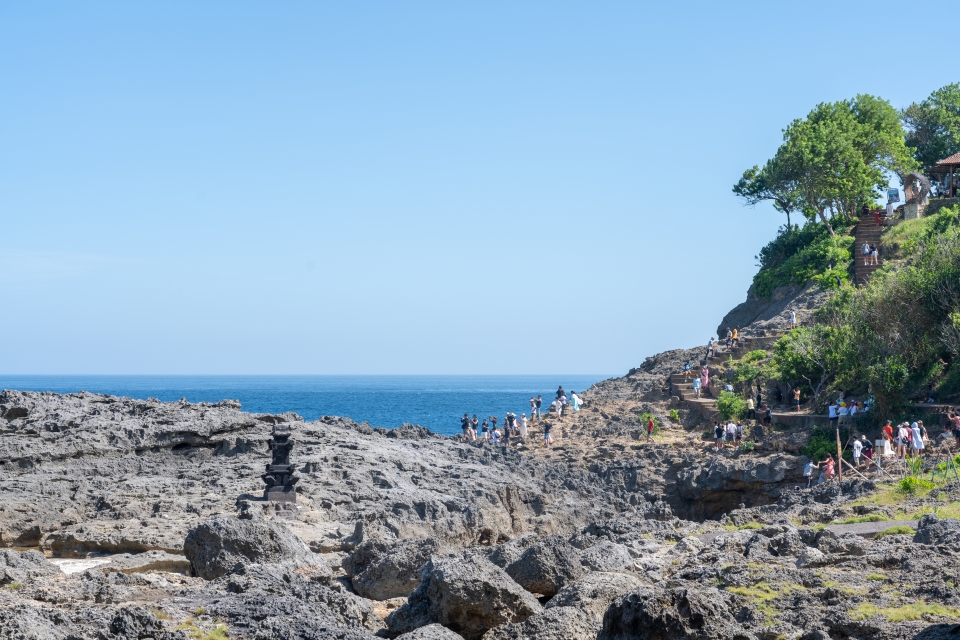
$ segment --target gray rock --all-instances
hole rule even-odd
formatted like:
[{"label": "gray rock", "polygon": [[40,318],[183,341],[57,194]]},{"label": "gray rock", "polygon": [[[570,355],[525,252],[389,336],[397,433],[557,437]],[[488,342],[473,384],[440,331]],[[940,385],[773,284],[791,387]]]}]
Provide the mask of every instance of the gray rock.
[{"label": "gray rock", "polygon": [[27,584],[40,577],[48,577],[62,574],[60,569],[51,563],[47,562],[43,555],[36,551],[19,552],[7,549],[0,549],[0,587],[16,584],[21,586]]},{"label": "gray rock", "polygon": [[827,555],[813,547],[806,547],[797,558],[796,565],[799,568],[812,568],[822,566],[829,563],[829,559]]},{"label": "gray rock", "polygon": [[824,529],[817,535],[816,542],[817,549],[826,554],[839,554],[861,556],[866,555],[869,547],[869,542],[859,536],[850,533],[838,534],[828,529]]},{"label": "gray rock", "polygon": [[633,566],[633,559],[628,548],[623,545],[612,542],[608,540],[604,540],[581,552],[579,557],[582,565],[592,571],[614,571]]},{"label": "gray rock", "polygon": [[553,607],[520,623],[508,624],[492,629],[483,635],[483,640],[595,640],[600,626],[599,620],[590,613],[576,607]]},{"label": "gray rock", "polygon": [[601,620],[607,608],[620,596],[641,586],[643,582],[638,576],[628,574],[618,573],[591,572],[564,587],[545,605],[548,610],[554,607],[578,607],[591,613],[597,620]]},{"label": "gray rock", "polygon": [[520,558],[523,552],[538,542],[539,538],[536,534],[525,534],[491,548],[487,556],[492,563],[501,568],[505,568]]},{"label": "gray rock", "polygon": [[284,525],[260,519],[242,520],[231,517],[222,517],[201,524],[190,531],[184,543],[184,552],[195,574],[207,580],[213,580],[245,565],[257,563],[278,564],[294,567],[312,566],[323,567],[323,560],[314,553]]},{"label": "gray rock", "polygon": [[118,571],[126,574],[153,571],[158,571],[180,573],[187,573],[190,568],[190,562],[185,556],[177,554],[171,554],[161,551],[148,551],[140,554],[123,554],[112,557],[109,563],[98,567],[103,571],[109,570]]},{"label": "gray rock", "polygon": [[625,595],[612,604],[605,613],[601,630],[596,640],[633,640],[639,637],[655,640],[672,640],[679,638],[694,640],[744,640],[755,637],[743,628],[726,608],[724,599],[716,588],[696,588],[681,587],[654,594],[643,588]]},{"label": "gray rock", "polygon": [[394,640],[463,640],[462,636],[446,628],[439,624],[430,624],[399,636]]},{"label": "gray rock", "polygon": [[790,530],[775,535],[770,539],[768,547],[771,553],[776,556],[785,557],[799,557],[807,547],[804,543],[799,533],[795,530]]},{"label": "gray rock", "polygon": [[549,596],[555,595],[564,585],[577,579],[586,572],[580,558],[580,551],[558,536],[554,535],[543,538],[523,552],[519,558],[506,567],[506,573],[529,592]]},{"label": "gray rock", "polygon": [[458,633],[468,640],[476,640],[491,628],[510,623],[520,622],[544,610],[536,598],[518,585],[501,569],[479,555],[466,553],[456,556],[433,556],[421,571],[421,583],[410,596],[407,604],[388,615],[387,624],[393,634],[406,633],[431,623],[438,623]]},{"label": "gray rock", "polygon": [[361,543],[344,564],[344,568],[352,578],[353,588],[362,596],[375,600],[385,600],[398,597],[406,597],[417,587],[420,581],[419,569],[428,561],[432,555],[440,551],[440,544],[434,539],[420,540],[409,539],[396,542],[376,541],[372,540]]},{"label": "gray rock", "polygon": [[952,519],[940,519],[936,514],[926,514],[920,518],[917,527],[917,531],[914,537],[915,542],[928,545],[941,545],[955,547],[960,543],[960,520]]}]

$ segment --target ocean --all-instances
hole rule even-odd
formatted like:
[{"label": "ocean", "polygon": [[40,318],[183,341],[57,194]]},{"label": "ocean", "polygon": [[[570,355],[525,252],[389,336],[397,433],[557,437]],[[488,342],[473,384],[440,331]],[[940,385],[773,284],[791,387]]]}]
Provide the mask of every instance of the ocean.
[{"label": "ocean", "polygon": [[582,391],[610,375],[515,375],[407,376],[154,376],[110,376],[88,375],[64,376],[30,376],[0,375],[0,388],[27,391],[51,391],[62,393],[84,391],[143,399],[156,398],[165,401],[215,402],[225,399],[239,400],[244,411],[256,413],[296,412],[307,420],[314,420],[324,415],[344,416],[376,426],[393,428],[405,423],[419,424],[445,436],[460,433],[460,417],[466,412],[481,419],[495,415],[502,420],[506,412],[529,413],[529,398],[538,394],[543,396],[544,408],[553,400],[558,384],[568,391]]}]

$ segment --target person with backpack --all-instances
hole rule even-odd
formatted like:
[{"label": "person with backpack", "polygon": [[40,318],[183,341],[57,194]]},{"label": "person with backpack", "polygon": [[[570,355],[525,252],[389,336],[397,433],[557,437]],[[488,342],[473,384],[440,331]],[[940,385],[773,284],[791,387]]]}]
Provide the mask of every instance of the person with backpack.
[{"label": "person with backpack", "polygon": [[805,465],[803,471],[803,476],[807,479],[806,488],[810,489],[812,482],[814,470],[819,469],[819,464],[815,463],[811,458]]}]

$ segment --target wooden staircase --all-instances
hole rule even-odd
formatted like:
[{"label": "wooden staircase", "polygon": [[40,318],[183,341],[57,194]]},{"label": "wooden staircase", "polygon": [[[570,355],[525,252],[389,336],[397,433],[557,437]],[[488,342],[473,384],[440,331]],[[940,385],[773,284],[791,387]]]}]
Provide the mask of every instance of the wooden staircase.
[{"label": "wooden staircase", "polygon": [[883,227],[876,224],[875,219],[864,217],[855,228],[855,241],[853,250],[855,261],[855,285],[862,286],[868,283],[873,273],[883,265],[883,261],[878,258],[878,264],[864,264],[864,257],[862,253],[862,247],[864,243],[878,246],[878,252],[882,253],[881,236]]}]

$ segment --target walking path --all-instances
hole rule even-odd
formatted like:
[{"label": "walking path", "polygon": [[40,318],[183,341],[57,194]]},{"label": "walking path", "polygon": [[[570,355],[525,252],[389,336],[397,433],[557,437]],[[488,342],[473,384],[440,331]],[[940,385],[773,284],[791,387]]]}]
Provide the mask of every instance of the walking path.
[{"label": "walking path", "polygon": [[[847,524],[833,524],[825,526],[824,528],[838,534],[843,534],[848,533],[870,538],[881,532],[893,527],[906,526],[916,529],[918,524],[918,520],[887,520],[882,521]],[[702,542],[706,544],[711,544],[719,537],[731,532],[714,532],[702,534],[696,537]]]},{"label": "walking path", "polygon": [[864,265],[864,257],[861,249],[864,243],[877,246],[879,252],[881,248],[881,236],[883,227],[878,225],[872,217],[863,217],[855,228],[855,245],[853,250],[855,261],[855,285],[860,286],[866,285],[874,272],[883,266],[883,261],[878,258],[878,264],[870,264]]}]

